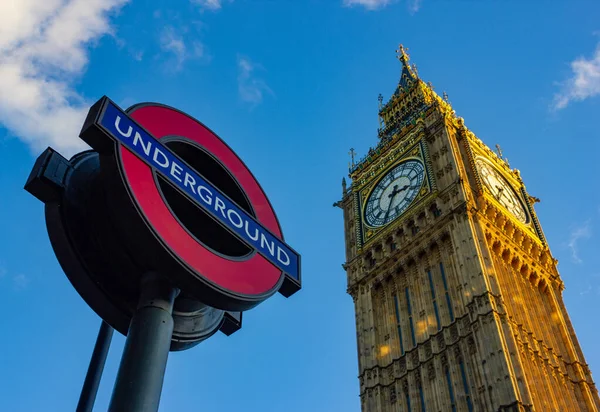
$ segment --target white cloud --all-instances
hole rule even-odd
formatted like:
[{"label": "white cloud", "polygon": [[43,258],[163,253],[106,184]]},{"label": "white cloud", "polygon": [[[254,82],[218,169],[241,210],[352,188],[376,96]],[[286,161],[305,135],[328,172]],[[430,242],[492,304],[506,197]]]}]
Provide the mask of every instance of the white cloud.
[{"label": "white cloud", "polygon": [[[376,10],[384,8],[390,4],[398,2],[400,0],[343,0],[343,5],[347,7],[361,6],[368,10]],[[422,0],[406,0],[406,3],[409,13],[412,14],[416,13],[421,7]]]},{"label": "white cloud", "polygon": [[163,51],[172,54],[174,58],[174,70],[180,70],[186,60],[191,59],[203,58],[207,59],[211,58],[206,53],[204,45],[199,41],[195,40],[190,42],[186,42],[184,36],[188,30],[184,27],[178,31],[173,26],[168,26],[163,29],[160,38],[160,46]]},{"label": "white cloud", "polygon": [[186,51],[186,47],[183,40],[182,36],[176,33],[173,27],[165,27],[161,35],[160,40],[160,46],[163,51],[169,52],[173,53],[177,61],[178,65],[181,65],[185,59]]},{"label": "white cloud", "polygon": [[369,10],[375,10],[384,7],[389,4],[392,0],[343,0],[343,4],[350,7],[359,5],[364,7]]},{"label": "white cloud", "polygon": [[[199,5],[202,10],[209,10],[214,11],[219,10],[221,9],[223,4],[223,0],[191,0],[192,3],[195,4]],[[230,2],[234,0],[226,0],[226,1]]]},{"label": "white cloud", "polygon": [[[23,290],[29,285],[30,281],[28,277],[23,274],[19,274],[11,277],[12,281],[13,287],[15,290]],[[8,281],[7,276],[8,272],[0,260],[0,280],[6,277]]]},{"label": "white cloud", "polygon": [[30,281],[30,279],[23,274],[20,274],[13,277],[13,284],[15,289],[18,290],[24,290],[29,285]]},{"label": "white cloud", "polygon": [[108,19],[109,14],[128,0],[20,0],[16,1],[0,1],[0,122],[37,152],[50,145],[68,155],[86,147],[78,135],[90,105],[74,88],[73,83],[85,70],[88,63],[87,47],[95,40],[111,31]]},{"label": "white cloud", "polygon": [[144,51],[133,51],[135,52],[131,52],[133,59],[137,61],[141,61],[142,60],[144,55]]},{"label": "white cloud", "polygon": [[416,13],[420,8],[421,6],[422,0],[408,0],[408,4],[409,12],[412,14]]},{"label": "white cloud", "polygon": [[238,89],[241,100],[253,104],[251,105],[256,105],[262,102],[264,93],[274,94],[267,84],[261,79],[256,77],[254,73],[256,69],[262,69],[262,67],[252,62],[249,58],[238,55],[237,66],[238,64]]},{"label": "white cloud", "polygon": [[579,57],[569,64],[572,71],[571,77],[561,84],[562,90],[554,96],[554,100],[552,106],[553,110],[559,110],[564,108],[572,102],[584,100],[588,98],[600,95],[600,42],[591,58]]},{"label": "white cloud", "polygon": [[195,0],[197,1],[193,1],[198,4],[202,7],[207,9],[216,10],[217,10],[221,8],[221,0]]},{"label": "white cloud", "polygon": [[578,254],[578,242],[583,239],[588,239],[591,235],[591,225],[589,220],[582,225],[574,228],[570,233],[569,240],[567,245],[571,251],[571,255],[574,262],[578,263],[582,263],[582,261]]}]

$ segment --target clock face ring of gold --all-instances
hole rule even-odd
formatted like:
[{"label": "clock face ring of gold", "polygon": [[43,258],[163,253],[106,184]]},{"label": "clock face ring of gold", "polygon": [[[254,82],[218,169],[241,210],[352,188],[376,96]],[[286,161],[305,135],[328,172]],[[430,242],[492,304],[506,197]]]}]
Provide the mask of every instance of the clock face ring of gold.
[{"label": "clock face ring of gold", "polygon": [[497,169],[484,159],[478,158],[475,162],[483,183],[497,201],[521,222],[525,224],[529,222],[529,217],[523,205],[523,203],[513,188]]}]

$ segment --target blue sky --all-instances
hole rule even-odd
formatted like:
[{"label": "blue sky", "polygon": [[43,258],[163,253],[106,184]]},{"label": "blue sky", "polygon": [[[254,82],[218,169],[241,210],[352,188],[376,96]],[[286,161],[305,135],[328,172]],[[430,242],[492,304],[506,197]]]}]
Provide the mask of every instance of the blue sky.
[{"label": "blue sky", "polygon": [[[0,411],[61,411],[74,410],[100,321],[71,287],[54,257],[45,230],[42,204],[22,189],[36,156],[49,144],[69,156],[83,147],[77,135],[88,107],[104,93],[123,106],[144,101],[162,102],[186,111],[213,129],[241,156],[263,186],[277,212],[288,243],[303,255],[304,290],[289,299],[276,296],[246,314],[243,330],[229,337],[217,335],[188,352],[170,354],[160,411],[359,411],[355,329],[352,300],[345,292],[344,253],[341,211],[331,206],[341,195],[341,179],[347,172],[350,146],[362,156],[376,141],[378,93],[388,99],[398,80],[399,64],[393,55],[399,42],[406,46],[423,79],[431,81],[438,92],[447,91],[455,110],[487,145],[500,144],[513,167],[519,168],[530,193],[542,200],[536,209],[566,285],[564,299],[593,373],[600,374],[600,353],[594,344],[600,337],[595,314],[600,312],[600,256],[597,252],[600,227],[599,136],[597,122],[600,107],[600,2],[588,1],[312,0],[308,1],[178,0],[163,2],[148,0],[26,0],[0,3],[0,254],[0,297],[4,310],[0,348]],[[97,410],[106,410],[125,338],[115,335],[97,402]]]}]

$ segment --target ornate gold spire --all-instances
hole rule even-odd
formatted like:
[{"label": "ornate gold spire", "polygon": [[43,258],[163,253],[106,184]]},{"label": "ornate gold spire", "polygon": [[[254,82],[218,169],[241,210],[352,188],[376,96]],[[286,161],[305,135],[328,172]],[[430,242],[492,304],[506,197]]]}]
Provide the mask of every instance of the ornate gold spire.
[{"label": "ornate gold spire", "polygon": [[381,93],[378,97],[378,114],[379,126],[377,135],[380,140],[376,147],[369,150],[365,156],[357,161],[354,160],[353,151],[350,152],[351,160],[349,167],[351,175],[355,172],[362,170],[367,163],[378,157],[381,153],[385,153],[387,147],[396,139],[402,139],[408,132],[422,123],[419,119],[423,118],[428,110],[435,106],[454,117],[454,112],[447,99],[447,95],[444,95],[444,99],[436,94],[431,83],[427,84],[419,78],[416,65],[411,64],[407,48],[400,44],[396,50],[396,58],[401,62],[401,73],[399,82],[389,99],[385,104]]},{"label": "ornate gold spire", "polygon": [[418,74],[417,76],[416,66],[411,66],[410,61],[410,57],[408,53],[408,48],[405,48],[401,43],[396,51],[397,55],[397,59],[401,62],[401,74],[397,91],[396,92],[408,89],[411,86],[418,80]]},{"label": "ornate gold spire", "polygon": [[408,66],[408,62],[410,58],[410,57],[408,53],[408,48],[406,48],[401,44],[399,44],[398,48],[396,51],[398,60],[406,67]]},{"label": "ornate gold spire", "polygon": [[415,64],[411,65],[410,60],[410,56],[408,53],[408,48],[403,46],[403,44],[399,44],[396,50],[396,58],[400,61],[401,65],[401,72],[399,82],[394,94],[395,95],[413,85],[418,79],[417,69]]}]

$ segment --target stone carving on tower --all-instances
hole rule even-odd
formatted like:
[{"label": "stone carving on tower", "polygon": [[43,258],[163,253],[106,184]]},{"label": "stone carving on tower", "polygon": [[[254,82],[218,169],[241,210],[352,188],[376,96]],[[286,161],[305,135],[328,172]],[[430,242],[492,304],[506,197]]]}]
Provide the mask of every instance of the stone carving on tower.
[{"label": "stone carving on tower", "polygon": [[453,110],[445,93],[442,98],[419,77],[402,45],[397,51],[402,68],[398,85],[387,104],[380,97],[378,143],[357,161],[352,148],[348,185],[344,179],[342,199],[334,204],[343,209],[348,290],[355,304],[361,405],[363,412],[432,411],[597,411],[600,407],[598,394],[563,302],[563,284],[532,204],[540,200],[528,194],[518,169],[511,169],[499,149],[496,154],[471,132]]}]

